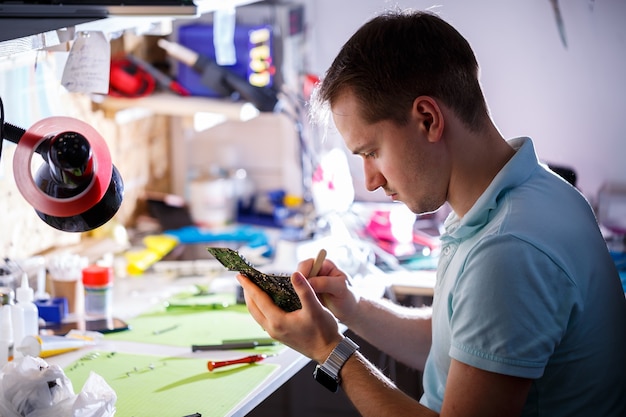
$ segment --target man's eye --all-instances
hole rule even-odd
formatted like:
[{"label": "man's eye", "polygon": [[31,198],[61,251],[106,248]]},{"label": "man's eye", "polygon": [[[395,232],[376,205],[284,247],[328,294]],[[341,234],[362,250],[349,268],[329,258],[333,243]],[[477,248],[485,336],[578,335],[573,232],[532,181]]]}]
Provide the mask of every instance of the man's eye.
[{"label": "man's eye", "polygon": [[376,156],[376,152],[374,151],[370,152],[364,153],[364,158],[368,159],[373,158],[377,157]]}]

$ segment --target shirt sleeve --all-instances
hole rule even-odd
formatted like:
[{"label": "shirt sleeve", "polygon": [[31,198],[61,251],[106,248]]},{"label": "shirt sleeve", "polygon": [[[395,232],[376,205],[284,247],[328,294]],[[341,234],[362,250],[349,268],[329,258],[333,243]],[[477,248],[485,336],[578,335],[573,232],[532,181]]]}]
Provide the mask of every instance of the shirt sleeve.
[{"label": "shirt sleeve", "polygon": [[564,272],[543,252],[531,244],[512,236],[495,236],[484,240],[476,246],[468,258],[455,286],[448,297],[448,308],[451,332],[450,357],[472,366],[489,371],[533,379],[541,377],[548,360],[565,333],[576,297],[576,288]]}]

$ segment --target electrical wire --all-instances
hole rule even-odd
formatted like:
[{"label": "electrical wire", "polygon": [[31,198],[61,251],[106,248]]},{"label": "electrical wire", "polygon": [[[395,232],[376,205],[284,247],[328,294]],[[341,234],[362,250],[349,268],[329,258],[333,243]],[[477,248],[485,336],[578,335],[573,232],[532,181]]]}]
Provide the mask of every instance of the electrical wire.
[{"label": "electrical wire", "polygon": [[291,93],[282,88],[283,99],[279,101],[276,111],[286,116],[293,124],[295,130],[300,148],[301,157],[299,162],[303,177],[304,199],[306,202],[310,202],[312,198],[311,185],[311,180],[313,172],[319,161],[308,140],[305,133],[305,124],[306,110],[302,103],[303,99],[298,93]]}]

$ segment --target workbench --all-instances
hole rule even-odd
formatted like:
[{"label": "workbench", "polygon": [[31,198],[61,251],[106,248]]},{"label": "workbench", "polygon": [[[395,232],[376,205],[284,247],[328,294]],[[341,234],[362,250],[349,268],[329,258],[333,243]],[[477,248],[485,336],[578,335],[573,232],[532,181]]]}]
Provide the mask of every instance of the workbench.
[{"label": "workbench", "polygon": [[[114,316],[128,322],[130,330],[106,334],[98,344],[82,348],[76,351],[46,358],[47,363],[60,365],[72,382],[76,393],[80,392],[83,383],[91,370],[104,378],[117,394],[117,417],[158,415],[179,416],[195,415],[210,416],[242,416],[247,414],[311,361],[283,344],[239,350],[221,350],[192,352],[191,344],[215,344],[224,339],[262,339],[268,337],[248,313],[245,306],[235,304],[236,281],[233,273],[224,272],[216,275],[171,278],[163,274],[148,273],[144,275],[117,279],[114,285]],[[197,284],[211,289],[207,297],[217,297],[215,305],[205,304],[206,308],[190,307],[190,313],[176,309],[169,314],[160,310],[164,302],[174,299],[185,300],[184,295],[197,290]],[[206,361],[235,359],[258,353],[273,355],[257,363],[231,366],[208,371]],[[178,325],[170,325],[173,319]]]}]

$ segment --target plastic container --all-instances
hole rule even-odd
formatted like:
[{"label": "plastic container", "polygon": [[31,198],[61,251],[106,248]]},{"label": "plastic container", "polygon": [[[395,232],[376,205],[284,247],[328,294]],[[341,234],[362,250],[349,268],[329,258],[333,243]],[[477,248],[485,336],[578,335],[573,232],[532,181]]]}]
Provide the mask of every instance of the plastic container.
[{"label": "plastic container", "polygon": [[14,346],[12,314],[12,305],[6,304],[1,306],[0,307],[0,368],[4,366],[8,362],[13,360]]},{"label": "plastic container", "polygon": [[6,287],[0,287],[0,369],[11,359],[13,358],[14,347],[13,322],[14,292],[12,288]]},{"label": "plastic container", "polygon": [[5,305],[13,304],[14,298],[14,291],[12,288],[8,287],[0,286],[0,306]]},{"label": "plastic container", "polygon": [[76,350],[86,346],[95,345],[96,341],[93,337],[74,334],[69,334],[65,336],[53,335],[42,335],[28,336],[24,338],[20,345],[16,345],[15,350],[20,352],[24,355],[45,358]]},{"label": "plastic container", "polygon": [[111,269],[113,268],[95,265],[86,267],[82,271],[82,279],[84,290],[84,304],[85,320],[101,319],[111,317],[112,313],[113,274]]},{"label": "plastic container", "polygon": [[28,274],[24,273],[22,277],[21,286],[16,289],[16,303],[13,307],[14,339],[14,344],[19,345],[25,336],[33,336],[39,334],[39,314],[37,306],[33,303],[34,297],[34,290],[29,287],[29,279]]}]

